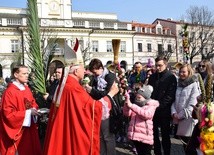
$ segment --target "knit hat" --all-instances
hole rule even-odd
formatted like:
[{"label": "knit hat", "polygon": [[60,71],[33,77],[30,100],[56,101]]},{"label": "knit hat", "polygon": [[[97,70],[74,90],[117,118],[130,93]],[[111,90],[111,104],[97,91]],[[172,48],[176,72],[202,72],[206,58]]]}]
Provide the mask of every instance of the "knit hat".
[{"label": "knit hat", "polygon": [[137,91],[137,95],[138,94],[142,95],[145,99],[150,99],[151,95],[153,91],[153,87],[150,85],[143,85],[143,87]]}]

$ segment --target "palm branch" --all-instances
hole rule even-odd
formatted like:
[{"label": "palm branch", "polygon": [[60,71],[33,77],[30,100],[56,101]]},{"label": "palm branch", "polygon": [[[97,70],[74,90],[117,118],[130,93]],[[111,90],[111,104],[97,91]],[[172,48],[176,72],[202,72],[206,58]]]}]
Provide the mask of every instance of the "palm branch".
[{"label": "palm branch", "polygon": [[35,91],[44,94],[46,93],[45,81],[45,77],[44,70],[43,61],[40,44],[40,31],[38,15],[37,4],[37,0],[28,0],[27,3],[27,21],[28,31],[29,39],[28,37],[29,43],[29,52],[27,52],[28,54],[30,65],[31,71],[33,71],[35,76],[35,80],[33,82],[33,87]]}]

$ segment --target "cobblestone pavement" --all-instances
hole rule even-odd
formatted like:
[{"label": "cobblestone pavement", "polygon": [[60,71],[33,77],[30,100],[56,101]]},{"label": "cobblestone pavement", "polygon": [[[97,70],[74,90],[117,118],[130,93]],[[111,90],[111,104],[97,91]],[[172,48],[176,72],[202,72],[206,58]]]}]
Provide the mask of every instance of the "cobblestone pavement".
[{"label": "cobblestone pavement", "polygon": [[[173,138],[171,138],[171,144],[172,142],[171,151],[171,155],[185,155],[181,141],[177,139]],[[132,151],[132,149],[130,145],[122,143],[117,143],[116,152],[117,150],[117,155],[135,155]]]}]

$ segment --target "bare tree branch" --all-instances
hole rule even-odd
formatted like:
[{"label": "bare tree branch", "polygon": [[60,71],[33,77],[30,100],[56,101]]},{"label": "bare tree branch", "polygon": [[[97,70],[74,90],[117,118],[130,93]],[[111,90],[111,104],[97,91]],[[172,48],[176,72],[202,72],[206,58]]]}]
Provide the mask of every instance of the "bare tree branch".
[{"label": "bare tree branch", "polygon": [[201,55],[202,59],[210,59],[213,57],[214,57],[213,51],[214,37],[214,27],[213,29],[214,23],[214,15],[207,7],[203,6],[199,7],[195,6],[191,6],[186,12],[186,16],[189,23],[191,23],[188,30],[189,32],[189,38],[190,56],[190,60],[192,63],[192,59],[196,56]]}]

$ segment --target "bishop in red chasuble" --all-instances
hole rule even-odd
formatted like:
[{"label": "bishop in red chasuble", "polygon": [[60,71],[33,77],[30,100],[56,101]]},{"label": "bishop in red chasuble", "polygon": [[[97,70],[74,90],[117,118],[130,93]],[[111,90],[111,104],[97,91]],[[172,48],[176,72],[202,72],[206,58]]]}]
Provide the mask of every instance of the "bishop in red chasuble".
[{"label": "bishop in red chasuble", "polygon": [[[44,151],[44,155],[99,155],[100,153],[100,128],[102,113],[102,102],[94,100],[90,96],[78,82],[83,78],[85,72],[84,67],[81,65],[71,69],[68,75],[62,82],[61,87],[57,89],[57,94],[56,92],[54,102],[52,105],[49,116],[49,120],[45,140]],[[107,96],[102,99],[107,103],[111,103]],[[115,93],[119,92],[117,87]]]}]

